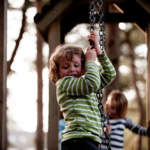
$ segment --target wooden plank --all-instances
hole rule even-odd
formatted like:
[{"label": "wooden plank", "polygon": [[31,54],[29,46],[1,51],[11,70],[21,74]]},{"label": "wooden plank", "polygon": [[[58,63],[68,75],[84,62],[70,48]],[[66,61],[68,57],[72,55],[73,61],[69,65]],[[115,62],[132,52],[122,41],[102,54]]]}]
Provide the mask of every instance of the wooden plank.
[{"label": "wooden plank", "polygon": [[[148,49],[147,54],[147,71],[146,69],[147,72],[146,77],[147,75],[146,80],[146,120],[149,121],[150,119],[150,22],[148,23],[147,34],[147,45]],[[148,149],[146,150],[150,150],[150,138],[148,138]]]},{"label": "wooden plank", "polygon": [[104,16],[105,16],[104,21],[107,22],[115,22],[113,23],[117,22],[115,23],[124,22],[133,22],[131,23],[142,22],[140,23],[144,22],[148,22],[146,21],[150,20],[150,19],[147,15],[146,17],[137,16],[130,14],[130,15],[126,13],[105,13]]},{"label": "wooden plank", "polygon": [[41,21],[40,20],[39,24],[37,24],[38,29],[42,32],[45,31],[46,28],[58,17],[67,9],[68,9],[71,4],[72,4],[72,0],[62,0],[60,1],[46,14],[45,15]]},{"label": "wooden plank", "polygon": [[[106,3],[109,4],[116,3],[116,4],[120,3],[124,3],[126,1],[124,0],[104,0],[105,5]],[[78,3],[81,4],[86,3],[84,4],[88,3],[88,4],[93,0],[75,0],[77,4]]]},{"label": "wooden plank", "polygon": [[[49,98],[50,96],[49,103],[49,122],[48,139],[48,150],[58,150],[58,127],[59,111],[58,106],[56,98],[56,89],[54,85],[55,84],[50,83],[49,90]],[[48,33],[48,42],[50,51],[50,55],[54,50],[56,46],[60,44],[60,22],[61,21],[57,20],[51,24],[50,29]]]},{"label": "wooden plank", "polygon": [[7,74],[6,69],[7,64],[6,62],[7,40],[7,1],[3,0],[1,0],[0,9],[0,41],[0,150],[6,150],[6,78]]},{"label": "wooden plank", "polygon": [[150,15],[150,1],[148,0],[136,0],[137,4],[138,2]]}]

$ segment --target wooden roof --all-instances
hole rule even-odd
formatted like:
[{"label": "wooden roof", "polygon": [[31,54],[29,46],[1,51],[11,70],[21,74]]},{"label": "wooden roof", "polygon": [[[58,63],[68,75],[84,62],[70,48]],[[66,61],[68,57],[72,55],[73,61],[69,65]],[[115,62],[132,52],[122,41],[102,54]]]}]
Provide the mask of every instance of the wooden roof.
[{"label": "wooden roof", "polygon": [[[36,24],[37,24],[37,27],[43,36],[46,41],[47,41],[47,31],[49,27],[49,26],[54,20],[59,18],[61,21],[61,29],[63,37],[72,27],[73,27],[77,24],[82,23],[89,23],[89,5],[91,1],[92,0],[51,0],[51,3],[45,5],[40,13],[37,13],[34,19]],[[147,24],[150,20],[150,0],[104,0],[104,21],[107,22],[132,22],[137,23],[144,31],[147,26]],[[116,10],[115,12],[110,10],[109,7],[113,5],[114,6],[115,6]]]}]

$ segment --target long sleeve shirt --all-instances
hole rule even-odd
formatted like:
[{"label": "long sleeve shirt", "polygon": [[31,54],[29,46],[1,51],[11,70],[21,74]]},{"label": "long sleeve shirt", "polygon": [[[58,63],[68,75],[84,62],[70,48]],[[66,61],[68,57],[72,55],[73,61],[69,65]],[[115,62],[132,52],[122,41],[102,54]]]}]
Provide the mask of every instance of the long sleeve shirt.
[{"label": "long sleeve shirt", "polygon": [[[101,68],[94,62],[86,62],[85,66],[86,68],[86,73],[82,76],[78,78],[76,78],[72,76],[67,76],[57,81],[56,86],[56,90],[57,100],[64,117],[66,125],[66,127],[62,135],[62,141],[68,140],[74,138],[90,138],[98,142],[101,142],[100,135],[102,135],[101,120],[100,113],[98,107],[98,102],[96,97],[96,93],[99,88],[101,87],[101,89],[108,85],[111,81],[115,78],[116,74],[115,70],[112,64],[106,54],[104,53],[98,57],[98,61],[99,60],[101,64]],[[100,69],[102,70],[103,68],[103,73],[100,73]]]},{"label": "long sleeve shirt", "polygon": [[[124,148],[124,129],[126,128],[137,134],[144,136],[150,136],[150,134],[148,134],[147,129],[139,125],[136,125],[136,124],[132,122],[130,118],[127,117],[123,119],[109,119],[109,122],[111,127],[110,140],[110,144],[111,150],[123,150]],[[101,146],[101,150],[107,150],[107,146],[105,142],[105,138],[103,137],[102,143]]]}]

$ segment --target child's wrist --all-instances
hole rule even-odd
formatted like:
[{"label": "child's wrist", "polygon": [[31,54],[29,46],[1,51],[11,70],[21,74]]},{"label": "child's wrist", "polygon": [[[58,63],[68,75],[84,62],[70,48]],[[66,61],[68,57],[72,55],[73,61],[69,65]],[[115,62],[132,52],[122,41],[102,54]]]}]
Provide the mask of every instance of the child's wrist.
[{"label": "child's wrist", "polygon": [[106,55],[104,51],[102,51],[102,53],[96,56],[101,60],[103,60]]},{"label": "child's wrist", "polygon": [[105,52],[99,49],[97,51],[97,56],[103,55],[104,53]]}]

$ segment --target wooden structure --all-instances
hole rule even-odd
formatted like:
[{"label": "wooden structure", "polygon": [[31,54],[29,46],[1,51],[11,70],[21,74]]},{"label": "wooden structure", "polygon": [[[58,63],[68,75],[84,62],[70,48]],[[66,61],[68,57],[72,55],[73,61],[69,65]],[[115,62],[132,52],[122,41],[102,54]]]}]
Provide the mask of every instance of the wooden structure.
[{"label": "wooden structure", "polygon": [[6,150],[6,79],[7,75],[6,70],[7,63],[6,62],[6,54],[7,48],[6,50],[7,44],[7,26],[7,1],[3,0],[2,0],[0,6],[0,150]]},{"label": "wooden structure", "polygon": [[[91,0],[51,0],[49,5],[46,5],[42,10],[42,11],[35,16],[35,22],[37,25],[38,30],[39,30],[46,42],[48,42],[50,50],[50,54],[58,44],[63,43],[64,41],[65,34],[71,30],[75,25],[82,23],[89,23],[89,5]],[[147,84],[146,82],[147,89],[146,93],[148,94],[146,99],[147,103],[147,120],[150,120],[150,90],[149,92],[150,86],[150,1],[148,0],[104,0],[104,17],[105,15],[104,22],[117,22],[115,23],[123,22],[129,22],[136,23],[141,29],[147,33],[148,56],[147,59]],[[49,121],[48,144],[48,150],[58,150],[58,118],[59,116],[55,93],[55,88],[51,83],[50,85],[49,92],[50,96],[49,107]],[[116,8],[117,12],[113,12],[109,9],[112,5]]]}]

